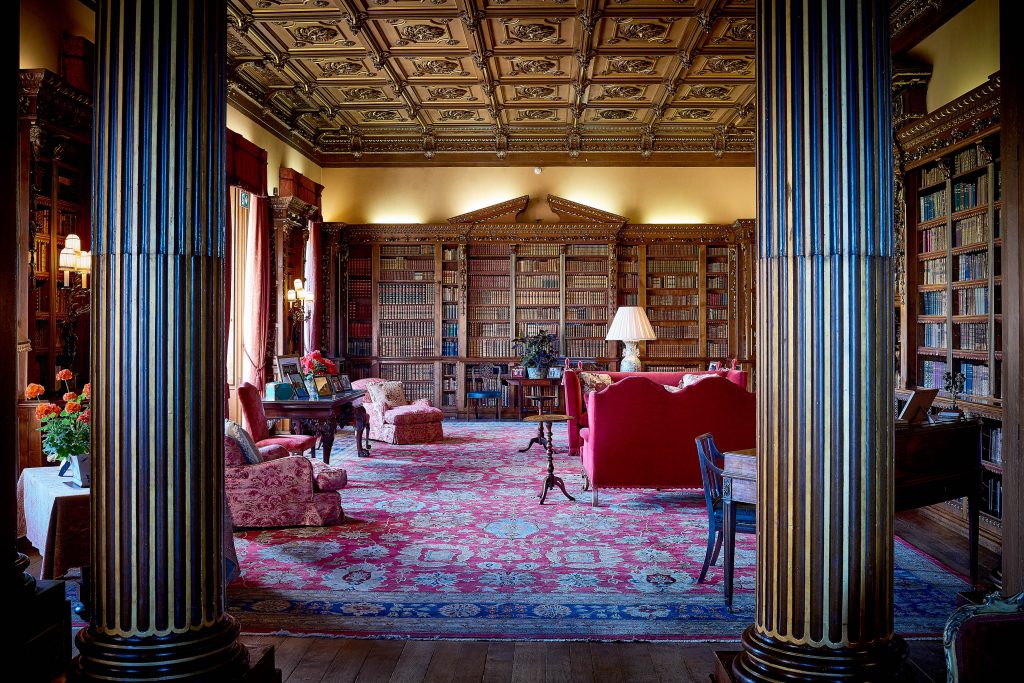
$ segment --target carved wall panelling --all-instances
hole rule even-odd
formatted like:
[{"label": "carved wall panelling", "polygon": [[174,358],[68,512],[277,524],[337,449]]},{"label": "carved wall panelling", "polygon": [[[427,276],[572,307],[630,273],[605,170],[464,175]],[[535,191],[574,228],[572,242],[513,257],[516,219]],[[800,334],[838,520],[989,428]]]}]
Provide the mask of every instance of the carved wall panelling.
[{"label": "carved wall panelling", "polygon": [[271,226],[272,233],[270,242],[272,270],[271,287],[271,306],[268,339],[273,342],[273,347],[268,349],[268,368],[274,368],[274,356],[290,352],[289,325],[283,294],[292,286],[293,279],[304,277],[305,251],[309,222],[319,217],[319,209],[293,196],[270,196]]}]

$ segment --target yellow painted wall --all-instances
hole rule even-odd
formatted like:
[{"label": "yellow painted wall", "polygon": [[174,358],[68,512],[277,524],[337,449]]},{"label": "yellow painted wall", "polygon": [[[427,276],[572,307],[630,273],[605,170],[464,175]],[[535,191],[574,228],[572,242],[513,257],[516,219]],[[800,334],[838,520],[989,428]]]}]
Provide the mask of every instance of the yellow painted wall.
[{"label": "yellow painted wall", "polygon": [[20,57],[19,62],[21,68],[45,68],[58,73],[59,43],[61,33],[82,36],[94,42],[95,28],[95,13],[77,0],[20,0]]},{"label": "yellow painted wall", "polygon": [[506,167],[323,168],[323,212],[325,220],[354,223],[409,222],[419,223],[444,222],[447,218],[528,193],[533,198],[522,220],[557,221],[547,209],[544,199],[548,193],[625,216],[633,223],[730,223],[739,218],[753,218],[756,213],[756,174],[754,168],[616,167],[548,167],[538,176],[531,167]]},{"label": "yellow painted wall", "polygon": [[251,142],[266,150],[268,155],[268,191],[271,195],[279,183],[279,168],[284,167],[294,169],[316,182],[321,183],[322,169],[313,162],[239,110],[229,104],[226,116],[227,128],[240,134]]},{"label": "yellow painted wall", "polygon": [[916,60],[933,66],[933,73],[926,96],[927,110],[931,112],[987,81],[990,76],[999,70],[999,0],[976,0],[908,52]]}]

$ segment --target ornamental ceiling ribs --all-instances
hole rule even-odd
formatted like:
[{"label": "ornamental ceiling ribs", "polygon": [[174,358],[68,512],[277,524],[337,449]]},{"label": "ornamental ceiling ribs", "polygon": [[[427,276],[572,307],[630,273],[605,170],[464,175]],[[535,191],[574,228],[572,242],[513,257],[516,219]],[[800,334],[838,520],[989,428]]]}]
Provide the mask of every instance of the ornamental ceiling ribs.
[{"label": "ornamental ceiling ribs", "polygon": [[322,166],[463,164],[754,165],[754,0],[228,0],[229,100]]}]

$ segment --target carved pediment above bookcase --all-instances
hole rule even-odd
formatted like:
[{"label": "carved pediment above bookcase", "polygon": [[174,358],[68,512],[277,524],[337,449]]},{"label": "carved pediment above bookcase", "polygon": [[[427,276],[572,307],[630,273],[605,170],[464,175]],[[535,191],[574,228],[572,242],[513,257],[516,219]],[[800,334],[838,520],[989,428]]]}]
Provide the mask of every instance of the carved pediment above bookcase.
[{"label": "carved pediment above bookcase", "polygon": [[720,242],[740,242],[753,239],[755,225],[753,219],[740,219],[730,225],[716,224],[634,224],[624,227],[620,234],[620,241],[624,244],[641,244],[659,241],[707,243]]},{"label": "carved pediment above bookcase", "polygon": [[530,199],[529,195],[524,195],[512,199],[449,218],[448,222],[452,224],[467,224],[514,223],[528,206]]},{"label": "carved pediment above bookcase", "polygon": [[621,224],[565,223],[513,223],[509,224],[489,224],[472,226],[469,233],[470,242],[540,242],[563,243],[611,243],[616,241]]},{"label": "carved pediment above bookcase", "polygon": [[559,216],[563,220],[590,223],[615,224],[621,226],[628,222],[628,218],[550,194],[546,196],[548,205],[552,212]]},{"label": "carved pediment above bookcase", "polygon": [[332,224],[342,225],[341,236],[351,244],[384,243],[431,243],[436,242],[465,243],[469,232],[469,226],[461,224],[455,225],[441,223],[439,224]]}]

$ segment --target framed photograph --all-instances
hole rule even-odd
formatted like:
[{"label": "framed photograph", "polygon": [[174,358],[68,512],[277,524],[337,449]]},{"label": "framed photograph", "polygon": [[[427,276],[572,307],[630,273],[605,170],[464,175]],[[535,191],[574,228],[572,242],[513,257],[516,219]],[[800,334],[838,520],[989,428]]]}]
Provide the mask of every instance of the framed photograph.
[{"label": "framed photograph", "polygon": [[328,378],[333,394],[337,395],[342,393],[345,391],[342,384],[339,376],[332,375],[328,377]]},{"label": "framed photograph", "polygon": [[559,379],[563,376],[563,372],[562,368],[558,367],[551,367],[548,369],[547,376],[548,378]]},{"label": "framed photograph", "polygon": [[299,400],[307,400],[310,398],[307,390],[305,384],[302,374],[298,371],[287,374],[288,381],[292,386],[295,393],[295,398]]},{"label": "framed photograph", "polygon": [[510,376],[520,378],[525,377],[526,373],[525,368],[521,366],[513,366],[510,370]]},{"label": "framed photograph", "polygon": [[910,424],[919,424],[928,419],[928,413],[934,400],[938,393],[938,388],[918,388],[911,395],[898,417],[899,420],[904,420]]},{"label": "framed photograph", "polygon": [[317,396],[318,399],[330,399],[333,395],[333,391],[328,377],[320,375],[321,376],[314,376],[313,381]]},{"label": "framed photograph", "polygon": [[345,391],[352,391],[352,385],[349,376],[345,374],[341,374],[338,378],[344,392]]},{"label": "framed photograph", "polygon": [[708,366],[709,371],[715,370],[716,371],[721,369],[721,361],[711,361]]},{"label": "framed photograph", "polygon": [[302,374],[299,356],[295,355],[278,355],[276,359],[279,376],[282,381],[288,381],[292,373]]}]

